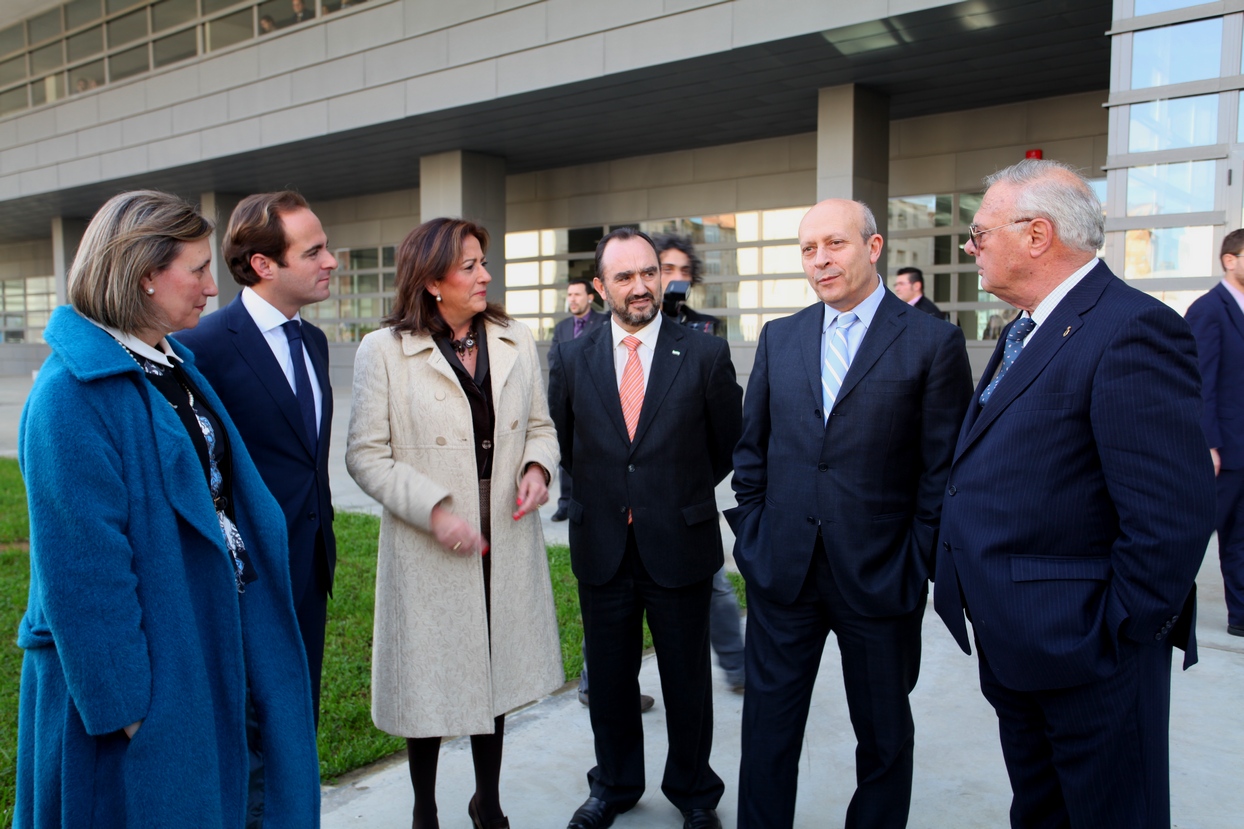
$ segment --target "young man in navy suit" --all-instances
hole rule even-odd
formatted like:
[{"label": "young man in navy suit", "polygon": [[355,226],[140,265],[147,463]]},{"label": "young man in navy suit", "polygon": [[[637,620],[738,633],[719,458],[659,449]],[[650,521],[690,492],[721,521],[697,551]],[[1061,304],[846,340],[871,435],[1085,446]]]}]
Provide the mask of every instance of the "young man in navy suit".
[{"label": "young man in navy suit", "polygon": [[912,789],[914,725],[908,698],[919,674],[922,626],[944,485],[953,444],[972,388],[963,333],[955,326],[914,309],[886,290],[875,268],[884,244],[871,211],[860,202],[832,198],[813,207],[800,222],[799,235],[803,268],[820,301],[793,316],[768,323],[762,330],[745,400],[743,435],[734,454],[736,507],[726,513],[736,536],[735,559],[747,582],[746,690],[743,713],[738,826],[742,829],[790,829],[794,820],[799,758],[814,685],[826,639],[832,630],[838,641],[848,707],[856,738],[856,790],[846,811],[845,827],[905,827]]},{"label": "young man in navy suit", "polygon": [[310,671],[317,723],[328,597],[331,591],[336,554],[328,471],[332,402],[326,337],[320,329],[300,319],[300,308],[328,298],[330,274],[337,265],[320,222],[299,193],[283,191],[249,196],[238,204],[230,219],[222,247],[224,261],[243,290],[228,306],[203,318],[199,326],[176,337],[195,353],[195,363],[220,397],[236,425],[264,481],[285,512],[289,536],[290,573],[296,609]]},{"label": "young man in navy suit", "polygon": [[1208,442],[1216,476],[1218,547],[1228,613],[1228,633],[1244,637],[1244,435],[1238,427],[1244,420],[1244,230],[1235,230],[1224,237],[1219,258],[1225,273],[1223,281],[1191,305],[1185,315],[1196,340],[1202,380],[1202,423]]},{"label": "young man in navy suit", "polygon": [[964,612],[973,625],[982,691],[997,713],[1002,749],[1013,791],[1012,827],[1093,827],[1097,829],[1170,829],[1169,728],[1172,644],[1185,649],[1185,667],[1195,661],[1195,582],[1214,522],[1214,474],[1199,415],[1201,406],[1196,350],[1189,327],[1171,308],[1117,279],[1095,255],[1104,240],[1102,208],[1087,181],[1057,161],[1027,159],[990,177],[965,250],[977,260],[982,287],[1023,312],[1006,329],[978,387],[958,439],[945,492],[936,572],[935,607],[965,652],[971,653]]},{"label": "young man in navy suit", "polygon": [[588,773],[590,796],[571,818],[567,829],[603,829],[638,802],[645,789],[643,740],[638,683],[644,617],[652,633],[667,716],[668,752],[661,790],[684,815],[683,829],[721,829],[715,810],[725,786],[709,764],[713,732],[709,651],[709,612],[712,578],[724,561],[714,487],[731,469],[731,453],[741,430],[741,395],[726,340],[684,328],[660,313],[661,282],[657,252],[649,236],[622,227],[605,236],[597,246],[595,287],[610,308],[612,320],[588,336],[555,345],[548,398],[565,465],[575,480],[569,507],[571,562],[577,578],[592,685],[589,708],[597,763]]}]

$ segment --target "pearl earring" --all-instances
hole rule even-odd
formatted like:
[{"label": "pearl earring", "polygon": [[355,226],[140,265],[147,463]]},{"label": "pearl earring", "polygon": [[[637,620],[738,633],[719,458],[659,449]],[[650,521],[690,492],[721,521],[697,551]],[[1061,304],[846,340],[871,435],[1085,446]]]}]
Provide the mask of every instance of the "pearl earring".
[{"label": "pearl earring", "polygon": [[147,287],[145,292],[149,295],[153,295],[155,293],[155,289],[152,287]]},{"label": "pearl earring", "polygon": [[439,295],[435,295],[436,302],[438,302],[438,303],[442,302],[442,296],[438,294]]}]

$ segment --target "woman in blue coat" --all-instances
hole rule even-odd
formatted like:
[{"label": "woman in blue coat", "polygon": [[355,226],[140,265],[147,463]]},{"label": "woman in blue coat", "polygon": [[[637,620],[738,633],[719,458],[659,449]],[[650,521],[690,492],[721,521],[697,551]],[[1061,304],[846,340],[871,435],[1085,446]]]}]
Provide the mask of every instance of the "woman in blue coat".
[{"label": "woman in blue coat", "polygon": [[31,586],[18,644],[26,650],[21,683],[15,827],[316,827],[319,822],[319,781],[308,672],[293,608],[283,514],[261,481],[227,413],[184,349],[165,335],[194,325],[216,289],[209,270],[211,223],[177,197],[143,190],[119,195],[107,202],[88,226],[69,276],[70,307],[57,308],[43,334],[51,349],[23,411],[18,454],[28,491],[31,534]]}]

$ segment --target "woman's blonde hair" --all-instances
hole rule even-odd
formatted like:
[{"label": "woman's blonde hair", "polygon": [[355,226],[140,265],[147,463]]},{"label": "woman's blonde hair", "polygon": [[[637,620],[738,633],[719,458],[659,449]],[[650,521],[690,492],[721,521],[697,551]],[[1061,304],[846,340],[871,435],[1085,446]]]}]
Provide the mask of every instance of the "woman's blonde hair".
[{"label": "woman's blonde hair", "polygon": [[157,307],[148,300],[141,283],[142,279],[169,266],[179,254],[183,244],[203,240],[213,232],[214,225],[193,206],[179,197],[157,191],[141,190],[122,193],[106,202],[88,224],[68,276],[68,295],[71,305],[85,317],[129,334],[154,329],[163,324]]}]

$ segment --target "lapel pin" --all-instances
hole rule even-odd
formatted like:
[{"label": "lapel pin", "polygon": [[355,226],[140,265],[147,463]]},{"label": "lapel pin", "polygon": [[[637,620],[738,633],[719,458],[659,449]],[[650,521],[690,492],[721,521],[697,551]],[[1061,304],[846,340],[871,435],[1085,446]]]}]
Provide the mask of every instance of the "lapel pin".
[{"label": "lapel pin", "polygon": [[1063,333],[1063,337],[1065,338],[1066,337],[1071,333],[1072,327],[1068,326]]},{"label": "lapel pin", "polygon": [[676,356],[680,356],[681,352],[678,350],[672,350],[672,354]]}]

